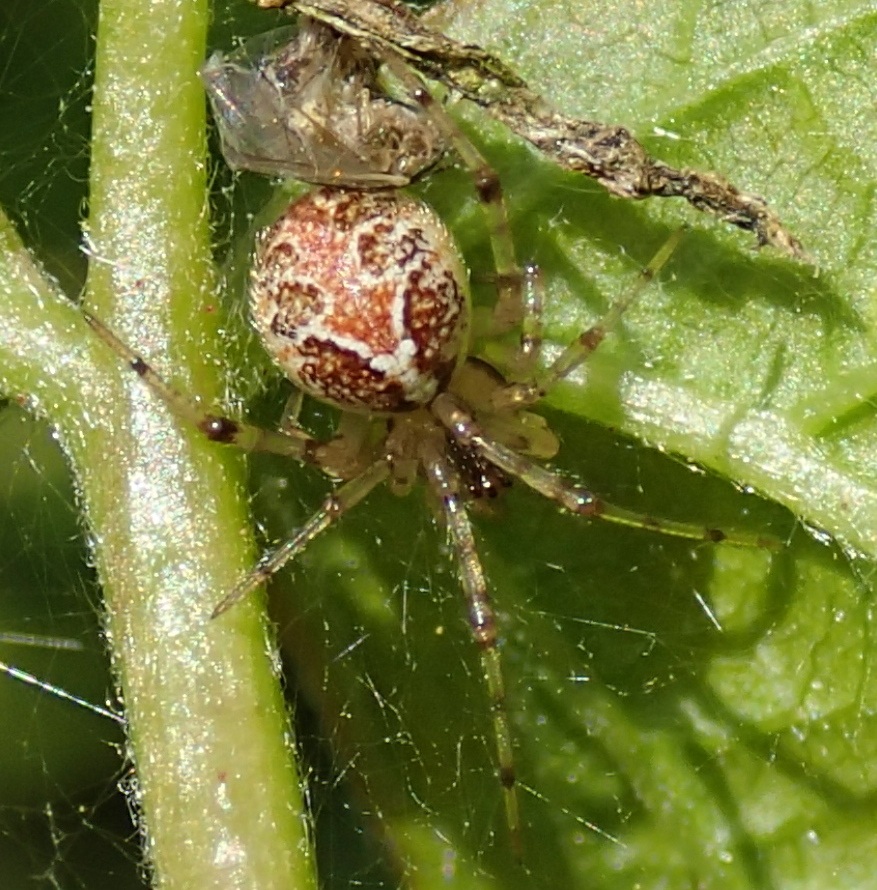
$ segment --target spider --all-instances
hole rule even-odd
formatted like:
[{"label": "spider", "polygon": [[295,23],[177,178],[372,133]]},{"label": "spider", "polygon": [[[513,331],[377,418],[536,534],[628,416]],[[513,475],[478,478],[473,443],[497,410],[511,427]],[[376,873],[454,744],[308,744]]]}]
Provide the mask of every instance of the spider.
[{"label": "spider", "polygon": [[[316,438],[299,425],[296,409],[278,431],[205,411],[196,400],[175,389],[95,317],[85,315],[93,329],[179,417],[214,442],[291,457],[326,472],[337,484],[311,518],[223,597],[212,613],[215,619],[262,584],[383,483],[402,496],[421,482],[438,508],[456,558],[471,636],[478,648],[492,712],[498,770],[512,846],[521,854],[521,823],[496,619],[467,509],[471,503],[498,496],[515,479],[573,514],[655,529],[666,534],[714,542],[773,547],[769,539],[725,535],[722,531],[655,519],[608,504],[586,488],[542,464],[556,455],[559,443],[543,418],[529,409],[590,356],[671,255],[682,232],[671,237],[624,296],[547,367],[541,367],[540,298],[536,270],[517,267],[498,178],[422,84],[389,56],[385,60],[405,94],[400,99],[379,86],[376,62],[323,26],[308,20],[294,36],[287,33],[253,61],[251,46],[233,57],[213,56],[203,71],[230,163],[263,172],[286,172],[323,185],[296,200],[256,238],[250,282],[251,317],[266,349],[300,392],[341,410],[336,432],[330,439]],[[521,323],[520,343],[505,367],[499,367],[471,351],[474,322],[466,270],[452,237],[434,209],[396,189],[433,168],[452,147],[472,172],[479,198],[486,207],[496,267],[497,310],[487,326],[495,333]]]}]

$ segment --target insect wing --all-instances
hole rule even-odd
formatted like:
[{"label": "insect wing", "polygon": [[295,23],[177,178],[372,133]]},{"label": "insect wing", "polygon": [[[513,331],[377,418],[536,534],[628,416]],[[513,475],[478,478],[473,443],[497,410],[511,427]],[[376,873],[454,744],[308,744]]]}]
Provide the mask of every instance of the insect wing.
[{"label": "insect wing", "polygon": [[345,96],[359,91],[351,87],[339,62],[337,41],[327,42],[320,32],[281,28],[246,42],[230,54],[214,53],[200,71],[218,128],[225,160],[232,168],[276,176],[291,177],[316,184],[367,187],[404,186],[411,178],[378,169],[364,146],[358,145],[357,112],[345,107]]},{"label": "insect wing", "polygon": [[[231,54],[213,53],[200,71],[219,132],[224,158],[233,169],[242,169],[270,175],[299,176],[301,171],[296,159],[302,152],[301,140],[289,129],[287,104],[293,97],[284,92],[285,83],[275,77],[271,56],[259,53],[268,48],[263,37],[243,44],[239,50]],[[291,39],[295,37],[293,29],[280,29]]]}]

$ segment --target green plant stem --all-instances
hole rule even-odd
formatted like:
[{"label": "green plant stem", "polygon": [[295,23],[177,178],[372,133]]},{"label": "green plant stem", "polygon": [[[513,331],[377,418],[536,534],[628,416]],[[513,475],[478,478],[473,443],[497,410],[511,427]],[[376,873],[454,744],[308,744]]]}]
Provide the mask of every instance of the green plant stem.
[{"label": "green plant stem", "polygon": [[[0,347],[4,391],[24,394],[58,429],[75,470],[105,595],[106,627],[127,718],[137,788],[133,803],[144,823],[148,866],[158,887],[313,887],[313,873],[298,779],[289,749],[287,721],[261,609],[246,603],[218,621],[209,621],[211,608],[252,562],[240,460],[183,432],[137,378],[91,336],[74,306],[43,277],[6,219],[0,220],[0,280],[3,290]],[[207,3],[123,1],[102,3],[98,37],[88,240],[92,258],[85,298],[88,306],[181,383],[209,396],[219,391],[218,364],[203,349],[216,341],[204,160],[204,102],[196,71],[204,51]]]}]

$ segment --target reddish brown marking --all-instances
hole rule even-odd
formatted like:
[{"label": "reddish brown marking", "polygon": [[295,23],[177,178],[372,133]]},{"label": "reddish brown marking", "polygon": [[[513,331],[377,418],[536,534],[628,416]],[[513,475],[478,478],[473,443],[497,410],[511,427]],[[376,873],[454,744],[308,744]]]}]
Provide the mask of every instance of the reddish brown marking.
[{"label": "reddish brown marking", "polygon": [[426,206],[400,194],[319,189],[291,204],[284,215],[260,237],[254,261],[251,292],[253,318],[269,349],[293,381],[312,394],[337,405],[383,411],[407,410],[426,403],[440,387],[445,386],[464,349],[469,309],[464,272],[444,226]]},{"label": "reddish brown marking", "polygon": [[393,329],[392,320],[392,306],[396,291],[388,282],[381,283],[375,288],[367,289],[356,287],[352,282],[342,282],[336,293],[335,310],[331,317],[325,320],[328,327],[341,337],[356,339],[367,344],[376,353],[386,353],[391,352],[398,347],[400,338]]},{"label": "reddish brown marking", "polygon": [[590,352],[595,351],[605,338],[605,330],[601,327],[596,326],[583,333],[580,337],[580,342],[583,347]]},{"label": "reddish brown marking", "polygon": [[319,393],[329,401],[346,400],[368,405],[372,410],[390,412],[406,410],[417,406],[408,403],[401,387],[397,382],[372,369],[356,354],[339,348],[333,344],[309,340],[300,345],[299,352],[307,357],[299,375],[310,391]]}]

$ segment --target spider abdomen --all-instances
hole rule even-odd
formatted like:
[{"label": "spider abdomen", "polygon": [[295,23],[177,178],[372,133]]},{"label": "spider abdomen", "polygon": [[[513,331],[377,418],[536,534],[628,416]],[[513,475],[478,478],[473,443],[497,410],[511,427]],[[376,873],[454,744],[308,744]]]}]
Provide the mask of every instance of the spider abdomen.
[{"label": "spider abdomen", "polygon": [[458,251],[443,223],[428,206],[400,193],[321,188],[298,199],[257,240],[250,285],[252,318],[265,346],[291,380],[310,395],[343,409],[385,413],[409,410],[428,404],[446,384],[466,351],[470,309],[466,275]]}]

